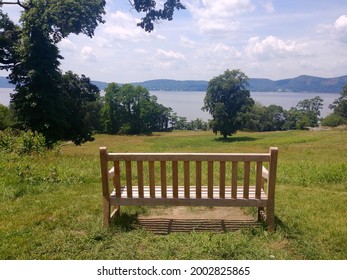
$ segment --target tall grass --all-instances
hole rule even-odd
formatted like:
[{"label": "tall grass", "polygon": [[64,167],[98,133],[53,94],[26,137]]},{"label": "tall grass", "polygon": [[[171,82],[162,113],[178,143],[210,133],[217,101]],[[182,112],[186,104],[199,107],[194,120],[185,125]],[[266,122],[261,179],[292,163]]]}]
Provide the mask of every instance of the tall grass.
[{"label": "tall grass", "polygon": [[[347,161],[346,129],[336,129],[329,131],[299,131],[260,133],[239,133],[226,141],[210,132],[179,132],[155,134],[151,136],[118,136],[96,135],[96,141],[77,146],[67,143],[61,147],[60,153],[48,152],[44,154],[18,155],[2,152],[0,159],[0,259],[347,259]],[[267,152],[270,146],[279,146],[278,176],[276,190],[276,212],[277,230],[274,234],[269,234],[263,227],[259,227],[223,233],[205,232],[171,233],[166,235],[159,235],[144,229],[137,222],[138,215],[151,213],[153,209],[148,207],[124,207],[121,218],[113,222],[109,230],[102,229],[101,189],[98,152],[99,146],[107,146],[109,151],[118,152]]]}]

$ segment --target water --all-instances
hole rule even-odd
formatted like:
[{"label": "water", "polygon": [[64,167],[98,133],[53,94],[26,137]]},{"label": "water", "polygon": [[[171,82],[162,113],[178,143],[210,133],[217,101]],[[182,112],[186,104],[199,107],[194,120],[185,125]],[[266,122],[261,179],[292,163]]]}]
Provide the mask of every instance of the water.
[{"label": "water", "polygon": [[[206,121],[212,117],[208,113],[201,110],[204,104],[203,101],[206,93],[202,91],[150,91],[150,94],[158,97],[158,103],[162,104],[167,107],[171,107],[178,116],[187,117],[188,120],[193,120],[199,118]],[[314,93],[280,92],[252,92],[251,95],[254,100],[260,102],[262,105],[267,106],[273,104],[281,106],[288,111],[291,107],[295,107],[299,101],[306,99],[311,99],[319,95],[323,100],[324,106],[321,112],[321,116],[324,117],[328,115],[331,111],[328,107],[336,99],[341,95],[338,93]],[[9,105],[12,89],[0,88],[0,104]]]},{"label": "water", "polygon": [[[193,91],[195,92],[177,91],[150,91],[151,95],[156,95],[158,98],[158,103],[160,103],[167,107],[171,107],[179,116],[187,117],[188,120],[192,120],[199,118],[206,120],[210,119],[211,117],[208,113],[201,110],[204,104],[203,100],[206,94],[205,92],[201,92]],[[268,106],[273,104],[281,106],[288,111],[291,107],[295,107],[299,101],[306,99],[311,99],[319,95],[323,100],[323,108],[321,111],[321,116],[324,117],[330,113],[329,105],[341,95],[338,93],[308,93],[286,92],[252,92],[251,96],[255,101],[260,102],[263,106]]]}]

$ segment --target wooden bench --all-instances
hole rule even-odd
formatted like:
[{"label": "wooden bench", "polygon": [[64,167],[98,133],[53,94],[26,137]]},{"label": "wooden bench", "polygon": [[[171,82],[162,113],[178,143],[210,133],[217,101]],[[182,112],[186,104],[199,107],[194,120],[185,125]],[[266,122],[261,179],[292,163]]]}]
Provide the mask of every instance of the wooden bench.
[{"label": "wooden bench", "polygon": [[[103,201],[103,226],[108,227],[113,216],[120,211],[120,205],[156,206],[161,205],[184,206],[207,206],[258,207],[258,220],[265,219],[269,231],[273,231],[275,227],[274,207],[275,203],[275,188],[278,148],[271,148],[268,153],[108,153],[106,147],[100,147],[100,155]],[[111,206],[115,206],[112,213]]]}]

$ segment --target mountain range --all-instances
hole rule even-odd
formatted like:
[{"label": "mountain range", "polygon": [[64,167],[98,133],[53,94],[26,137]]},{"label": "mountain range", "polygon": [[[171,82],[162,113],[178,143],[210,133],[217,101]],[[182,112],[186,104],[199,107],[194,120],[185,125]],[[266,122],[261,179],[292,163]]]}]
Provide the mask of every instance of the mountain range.
[{"label": "mountain range", "polygon": [[[337,93],[341,91],[343,85],[347,84],[347,75],[338,77],[328,78],[317,77],[305,75],[302,75],[297,77],[288,79],[276,80],[257,78],[249,78],[249,90],[253,92],[306,92]],[[208,85],[208,81],[200,80],[184,80],[186,81],[167,79],[157,79],[155,80],[150,80],[142,82],[134,82],[133,85],[141,85],[149,90],[174,91],[206,91]],[[7,79],[4,77],[0,77],[0,88],[12,88],[14,85],[9,84]],[[108,83],[99,81],[91,81],[102,90],[106,87]]]}]

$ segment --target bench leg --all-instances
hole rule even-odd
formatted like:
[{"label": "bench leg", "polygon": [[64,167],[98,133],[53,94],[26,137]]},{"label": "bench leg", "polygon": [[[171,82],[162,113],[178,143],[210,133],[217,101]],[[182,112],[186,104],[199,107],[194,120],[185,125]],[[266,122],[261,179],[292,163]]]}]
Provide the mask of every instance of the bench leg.
[{"label": "bench leg", "polygon": [[267,228],[269,232],[273,232],[275,229],[275,222],[274,207],[272,206],[268,206],[266,209],[266,220]]},{"label": "bench leg", "polygon": [[103,227],[107,228],[108,226],[109,228],[110,222],[110,206],[109,202],[105,199],[104,198],[103,205]]}]

